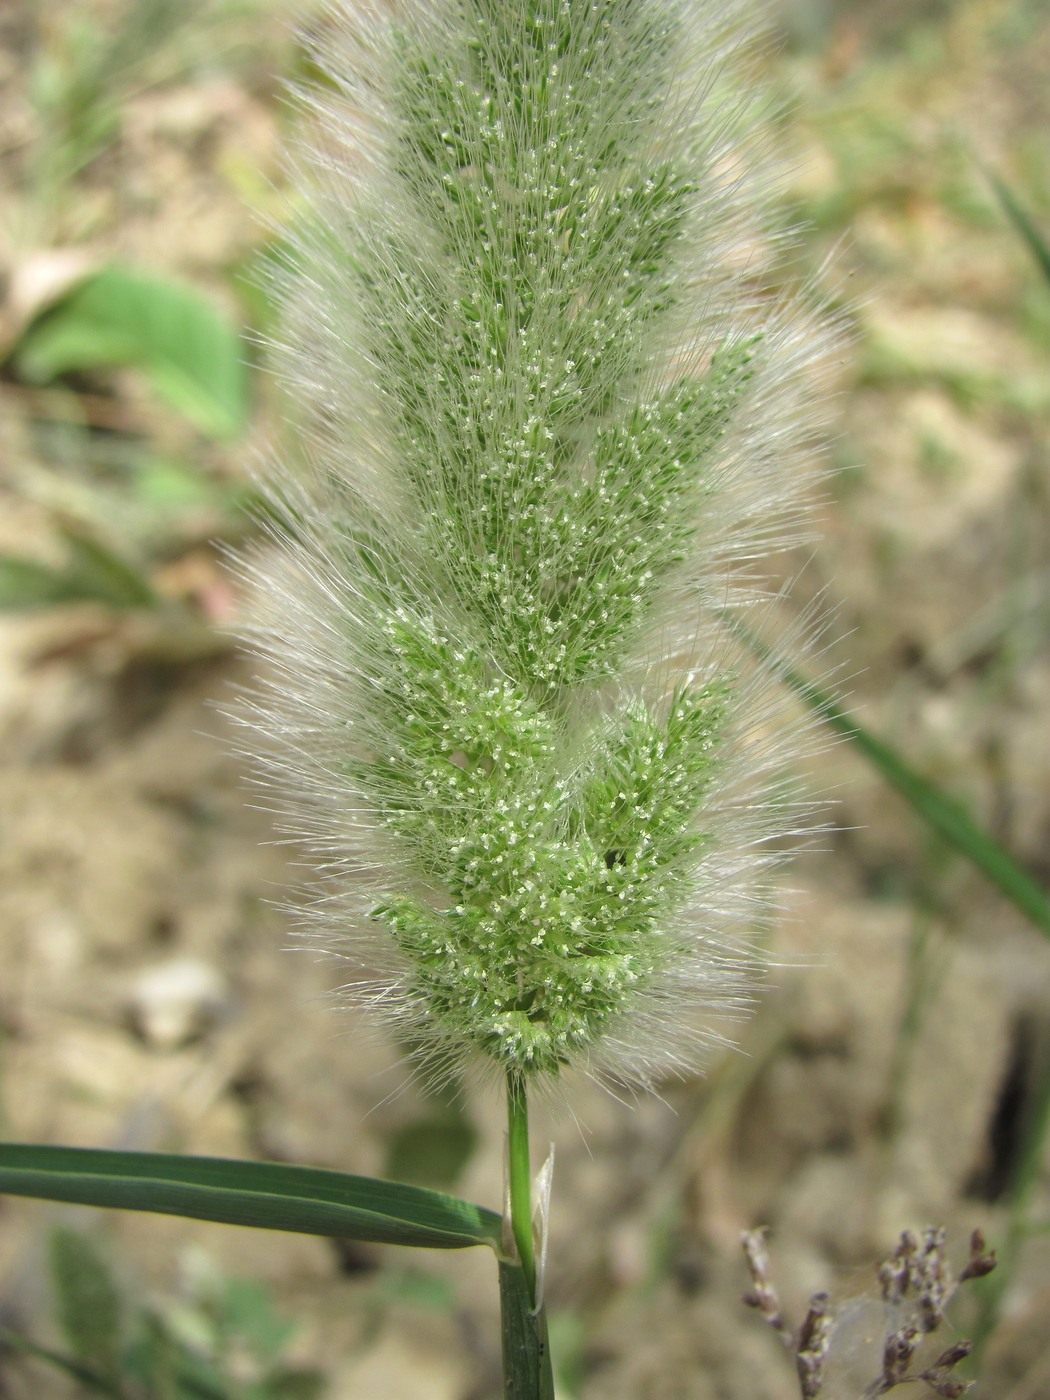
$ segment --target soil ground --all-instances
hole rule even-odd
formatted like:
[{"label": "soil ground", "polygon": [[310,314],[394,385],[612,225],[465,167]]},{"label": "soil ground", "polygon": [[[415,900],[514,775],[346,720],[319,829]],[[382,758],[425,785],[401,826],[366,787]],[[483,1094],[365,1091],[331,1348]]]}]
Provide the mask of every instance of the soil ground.
[{"label": "soil ground", "polygon": [[[131,374],[40,390],[0,374],[0,553],[58,558],[62,528],[79,521],[139,561],[167,604],[139,613],[86,604],[6,612],[0,621],[0,1078],[4,1135],[17,1139],[248,1156],[447,1181],[470,1199],[499,1202],[502,1105],[484,1094],[436,1105],[405,1084],[397,1048],[328,1003],[333,970],[287,948],[287,920],[275,903],[297,872],[246,788],[222,702],[249,672],[224,639],[242,604],[210,541],[237,532],[232,506],[274,412],[261,384],[252,441],[220,446],[198,439]],[[770,933],[777,968],[740,1042],[702,1081],[668,1085],[664,1097],[623,1104],[584,1082],[535,1114],[535,1141],[556,1144],[548,1298],[563,1395],[598,1400],[790,1400],[798,1385],[771,1332],[744,1306],[740,1230],[768,1224],[776,1277],[792,1318],[824,1287],[839,1306],[825,1400],[856,1400],[877,1370],[884,1319],[873,1270],[904,1228],[944,1225],[959,1263],[975,1226],[1005,1255],[997,1311],[978,1285],[953,1309],[951,1334],[982,1337],[978,1396],[1038,1400],[1050,1392],[1050,1195],[1045,1142],[1033,1129],[1050,1080],[1050,943],[981,876],[931,834],[850,747],[839,743],[813,764],[813,785],[834,795],[827,838],[789,870],[791,917]],[[856,5],[783,0],[786,43],[770,64],[794,99],[786,135],[801,153],[791,189],[814,267],[837,244],[836,272],[856,335],[842,368],[834,452],[841,467],[795,595],[799,607],[823,589],[834,610],[830,656],[861,719],[957,796],[1044,888],[1050,876],[1050,287],[1000,211],[984,170],[996,170],[1050,231],[1050,19],[1041,0]],[[117,5],[87,0],[51,11],[0,7],[0,169],[7,187],[0,250],[9,302],[29,269],[60,276],[57,252],[127,259],[186,277],[250,319],[242,273],[262,241],[259,215],[285,212],[278,153],[286,124],[275,84],[295,55],[275,5],[218,4],[187,21],[102,107],[112,131],[41,193],[41,97],[122,14]],[[487,1256],[376,1250],[136,1215],[109,1216],[9,1200],[0,1205],[0,1317],[48,1345],[59,1341],[47,1265],[49,1232],[60,1222],[93,1233],[127,1293],[193,1331],[221,1279],[259,1279],[278,1314],[297,1323],[282,1357],[320,1370],[330,1400],[485,1400],[500,1391],[495,1273]],[[76,1388],[44,1366],[0,1352],[0,1396],[47,1399]],[[232,1397],[263,1376],[262,1349],[241,1340],[224,1361]]]}]

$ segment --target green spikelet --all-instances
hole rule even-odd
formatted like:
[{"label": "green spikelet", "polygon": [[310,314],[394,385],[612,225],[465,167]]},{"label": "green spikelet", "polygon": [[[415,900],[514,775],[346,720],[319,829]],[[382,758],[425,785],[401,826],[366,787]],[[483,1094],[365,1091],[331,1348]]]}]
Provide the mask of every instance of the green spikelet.
[{"label": "green spikelet", "polygon": [[773,193],[758,120],[733,77],[744,59],[735,5],[654,0],[437,0],[386,12],[333,4],[314,44],[329,85],[306,100],[314,115],[298,159],[305,211],[280,288],[286,317],[279,367],[290,388],[299,440],[274,467],[275,507],[288,523],[277,548],[251,564],[263,601],[257,640],[276,668],[244,715],[268,740],[265,773],[289,796],[290,828],[312,847],[327,875],[304,917],[316,938],[368,968],[350,989],[395,1018],[436,1066],[474,1055],[513,1073],[550,1077],[570,1063],[642,1081],[697,1063],[722,1014],[740,1007],[753,977],[740,943],[760,908],[765,843],[798,827],[800,811],[785,801],[763,679],[737,657],[722,619],[758,596],[745,562],[795,540],[812,414],[806,376],[821,339],[794,305],[766,307],[752,285],[776,247],[766,212]]}]

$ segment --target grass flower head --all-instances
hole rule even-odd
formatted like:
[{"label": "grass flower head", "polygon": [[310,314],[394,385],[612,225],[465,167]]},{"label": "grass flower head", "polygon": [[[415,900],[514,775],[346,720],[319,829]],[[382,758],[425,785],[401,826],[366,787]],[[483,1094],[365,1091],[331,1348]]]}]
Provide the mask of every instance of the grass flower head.
[{"label": "grass flower head", "polygon": [[747,944],[761,916],[773,843],[800,826],[781,773],[799,735],[777,730],[769,681],[736,644],[730,620],[761,600],[761,560],[798,540],[814,432],[812,367],[826,346],[797,300],[769,295],[779,248],[765,99],[753,96],[751,6],[726,0],[331,0],[312,41],[321,80],[311,91],[295,168],[302,209],[278,283],[284,318],[277,364],[289,391],[290,440],[272,467],[276,543],[251,561],[261,601],[256,639],[273,667],[244,714],[265,740],[265,775],[285,793],[291,831],[307,843],[323,875],[302,916],[313,938],[359,965],[348,991],[394,1020],[434,1067],[478,1058],[524,1079],[551,1079],[567,1064],[641,1083],[698,1065],[722,1018],[745,1002],[755,974]]}]

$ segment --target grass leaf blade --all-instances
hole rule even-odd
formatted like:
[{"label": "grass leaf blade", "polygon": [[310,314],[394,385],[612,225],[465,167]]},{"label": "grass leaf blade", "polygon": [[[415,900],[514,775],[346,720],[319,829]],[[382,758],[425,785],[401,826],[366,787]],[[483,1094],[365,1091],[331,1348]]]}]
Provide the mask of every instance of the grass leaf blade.
[{"label": "grass leaf blade", "polygon": [[897,750],[865,728],[829,695],[780,659],[769,647],[735,620],[729,624],[756,654],[771,664],[777,675],[836,732],[848,739],[889,784],[897,790],[928,825],[966,857],[1037,927],[1050,936],[1050,898],[1004,849],[975,823],[960,803],[914,769]]},{"label": "grass leaf blade", "polygon": [[314,1168],[228,1159],[0,1143],[0,1192],[86,1205],[156,1212],[245,1226],[429,1248],[463,1248],[484,1243],[500,1249],[502,1221],[498,1214],[454,1197],[412,1186]]},{"label": "grass leaf blade", "polygon": [[53,1349],[38,1344],[11,1328],[0,1326],[0,1346],[46,1364],[59,1371],[82,1387],[110,1397],[114,1400],[122,1400],[121,1393],[113,1381],[95,1372],[75,1359]]},{"label": "grass leaf blade", "polygon": [[1050,282],[1050,244],[1039,230],[1023,205],[1019,201],[1011,188],[992,171],[985,172],[1004,212],[1033,255],[1045,278]]}]

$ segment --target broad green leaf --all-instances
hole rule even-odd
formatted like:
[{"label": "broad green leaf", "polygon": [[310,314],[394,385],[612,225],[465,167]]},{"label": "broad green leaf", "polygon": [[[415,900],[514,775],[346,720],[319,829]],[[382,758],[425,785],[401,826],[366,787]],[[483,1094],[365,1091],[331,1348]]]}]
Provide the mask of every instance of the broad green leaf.
[{"label": "broad green leaf", "polygon": [[459,1116],[447,1114],[426,1117],[409,1122],[394,1134],[389,1144],[384,1169],[385,1174],[395,1180],[439,1187],[453,1186],[472,1156],[477,1144],[477,1135],[470,1122]]},{"label": "broad green leaf", "polygon": [[114,366],[132,367],[145,373],[156,391],[206,435],[222,440],[236,438],[245,428],[248,410],[246,347],[240,335],[209,299],[190,287],[165,277],[111,265],[81,283],[29,327],[14,355],[17,372],[29,382],[46,383],[67,372]]},{"label": "broad green leaf", "polygon": [[244,1226],[430,1248],[461,1248],[485,1243],[500,1250],[502,1223],[500,1215],[459,1199],[417,1187],[313,1168],[226,1159],[0,1143],[0,1192],[94,1206],[157,1212]]},{"label": "broad green leaf", "polygon": [[969,859],[1036,926],[1050,935],[1050,898],[997,842],[980,828],[957,801],[915,770],[899,752],[858,723],[831,697],[776,656],[774,652],[739,623],[730,620],[730,626],[757,655],[770,662],[777,675],[835,731],[847,738],[883,777],[895,788],[932,829]]}]

